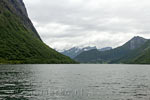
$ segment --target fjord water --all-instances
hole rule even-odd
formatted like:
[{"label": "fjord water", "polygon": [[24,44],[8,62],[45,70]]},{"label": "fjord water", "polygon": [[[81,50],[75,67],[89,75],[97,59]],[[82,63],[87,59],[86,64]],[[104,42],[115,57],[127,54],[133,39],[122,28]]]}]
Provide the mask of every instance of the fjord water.
[{"label": "fjord water", "polygon": [[150,98],[150,66],[148,65],[98,65],[100,64],[94,65],[84,65],[80,64],[78,65],[0,65],[0,100],[149,100]]}]

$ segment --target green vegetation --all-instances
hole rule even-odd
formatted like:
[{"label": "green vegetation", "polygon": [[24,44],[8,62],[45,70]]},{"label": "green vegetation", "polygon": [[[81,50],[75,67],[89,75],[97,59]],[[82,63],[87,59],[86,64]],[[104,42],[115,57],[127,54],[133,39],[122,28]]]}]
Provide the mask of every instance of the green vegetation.
[{"label": "green vegetation", "polygon": [[0,64],[6,64],[10,63],[11,64],[28,63],[32,64],[37,63],[41,63],[39,64],[46,63],[52,63],[56,64],[61,63],[76,63],[76,62],[69,58],[57,52],[46,45],[39,39],[37,37],[33,36],[34,32],[31,30],[25,27],[26,26],[22,23],[21,18],[13,13],[8,9],[9,5],[4,5],[0,0]]},{"label": "green vegetation", "polygon": [[134,60],[130,63],[139,64],[150,64],[150,48],[149,48],[146,50],[139,56]]},{"label": "green vegetation", "polygon": [[[84,52],[78,55],[75,59],[77,61],[83,63],[110,63],[110,64],[114,63],[118,63],[133,64],[150,64],[150,40],[147,40],[140,37],[135,37],[129,41],[122,46],[116,48],[111,50],[106,51],[102,51],[102,52],[95,49],[96,50],[92,50]],[[135,47],[134,48],[134,49],[131,48]],[[134,45],[133,43],[134,41]]]},{"label": "green vegetation", "polygon": [[136,58],[131,61],[128,63],[139,64],[150,64],[150,40],[144,44],[141,48],[138,48],[141,50],[141,54],[140,52],[139,55],[135,57]]},{"label": "green vegetation", "polygon": [[119,63],[121,62],[117,60],[119,60],[126,55],[132,51],[133,50],[129,50],[131,49],[124,47],[126,46],[120,46],[122,47],[118,47],[118,48],[106,51],[101,51],[101,52],[97,50],[93,50],[85,52],[82,53],[75,58],[75,60],[80,62],[87,63],[91,62],[92,63]]}]

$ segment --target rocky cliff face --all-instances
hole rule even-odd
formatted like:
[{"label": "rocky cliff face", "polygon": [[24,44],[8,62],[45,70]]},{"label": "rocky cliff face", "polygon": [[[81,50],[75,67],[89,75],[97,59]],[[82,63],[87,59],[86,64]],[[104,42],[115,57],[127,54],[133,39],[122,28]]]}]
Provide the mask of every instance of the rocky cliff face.
[{"label": "rocky cliff face", "polygon": [[21,16],[22,15],[26,16],[27,18],[28,16],[28,15],[24,4],[22,0],[9,0],[10,4],[12,5],[15,10],[15,13]]},{"label": "rocky cliff face", "polygon": [[4,7],[8,9],[8,10],[16,15],[17,15],[17,18],[18,16],[26,28],[33,32],[34,33],[31,33],[33,36],[41,40],[40,36],[39,35],[33,25],[31,21],[28,16],[27,11],[23,2],[23,0],[0,0],[0,4],[1,2],[3,6],[6,6]]},{"label": "rocky cliff face", "polygon": [[139,36],[136,36],[134,37],[123,46],[125,46],[130,49],[133,50],[140,47],[142,45],[147,42],[147,39],[144,38]]}]

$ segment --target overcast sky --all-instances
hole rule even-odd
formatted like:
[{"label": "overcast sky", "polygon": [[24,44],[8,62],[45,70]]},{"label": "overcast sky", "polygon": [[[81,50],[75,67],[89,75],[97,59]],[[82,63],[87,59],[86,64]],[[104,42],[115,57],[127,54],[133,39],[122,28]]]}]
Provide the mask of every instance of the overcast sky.
[{"label": "overcast sky", "polygon": [[59,50],[63,49],[67,49],[76,46],[84,47],[85,46],[96,46],[100,48],[108,46],[115,47],[121,45],[130,39],[134,36],[142,36],[146,38],[150,38],[150,1],[148,0],[24,0],[25,3],[28,11],[29,17],[30,17],[43,41],[51,47]]}]

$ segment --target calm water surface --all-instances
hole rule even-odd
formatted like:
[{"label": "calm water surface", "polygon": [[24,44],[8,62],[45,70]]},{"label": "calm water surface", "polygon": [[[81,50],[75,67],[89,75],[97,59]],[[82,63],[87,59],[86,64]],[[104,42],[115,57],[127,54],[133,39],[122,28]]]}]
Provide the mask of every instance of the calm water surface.
[{"label": "calm water surface", "polygon": [[92,65],[0,65],[0,100],[150,100],[150,66],[148,65]]}]

